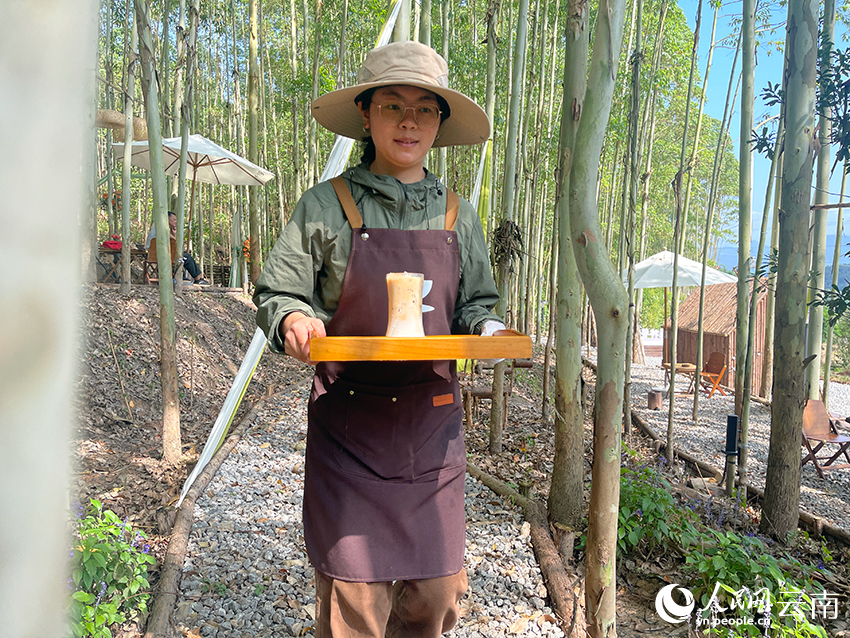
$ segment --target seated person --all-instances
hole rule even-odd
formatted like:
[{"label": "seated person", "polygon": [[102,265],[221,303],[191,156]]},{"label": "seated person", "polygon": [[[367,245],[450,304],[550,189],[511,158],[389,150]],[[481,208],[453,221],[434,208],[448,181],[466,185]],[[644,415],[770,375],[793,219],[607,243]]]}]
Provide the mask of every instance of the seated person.
[{"label": "seated person", "polygon": [[[209,285],[209,282],[203,278],[200,269],[192,256],[187,252],[183,252],[184,268],[187,273],[191,276],[192,284]],[[174,212],[168,211],[168,219],[170,230],[170,234],[172,239],[176,238],[177,215]],[[145,246],[145,250],[149,250],[151,242],[156,236],[156,230],[155,225],[152,225],[147,237]]]}]

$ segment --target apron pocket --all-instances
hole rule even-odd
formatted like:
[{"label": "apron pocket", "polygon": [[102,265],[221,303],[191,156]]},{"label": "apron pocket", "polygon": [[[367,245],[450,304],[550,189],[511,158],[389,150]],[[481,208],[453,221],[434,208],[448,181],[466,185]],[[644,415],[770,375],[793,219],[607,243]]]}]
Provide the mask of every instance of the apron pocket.
[{"label": "apron pocket", "polygon": [[417,479],[436,479],[443,470],[465,466],[466,454],[463,436],[463,414],[457,383],[448,384],[442,381],[414,386],[415,397],[414,402],[419,413],[423,416],[412,434],[414,443],[413,452],[413,460],[414,474]]},{"label": "apron pocket", "polygon": [[409,435],[411,416],[398,395],[404,388],[391,388],[354,384],[337,379],[328,393],[329,397],[336,405],[335,415],[325,425],[342,449],[337,451],[336,458],[342,470],[355,474],[385,479],[413,479],[413,441]]}]

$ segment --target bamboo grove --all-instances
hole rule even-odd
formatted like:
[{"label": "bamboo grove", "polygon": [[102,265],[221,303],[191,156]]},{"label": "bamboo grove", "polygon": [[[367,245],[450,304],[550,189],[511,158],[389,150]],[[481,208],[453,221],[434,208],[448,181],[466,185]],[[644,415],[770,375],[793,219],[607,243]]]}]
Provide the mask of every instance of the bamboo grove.
[{"label": "bamboo grove", "polygon": [[[695,31],[681,6],[669,0],[601,0],[591,3],[569,0],[405,1],[397,36],[425,41],[448,58],[453,85],[486,107],[494,126],[492,146],[482,165],[480,148],[438,149],[427,163],[453,190],[470,197],[481,165],[485,176],[478,210],[488,238],[507,324],[540,340],[557,332],[555,405],[556,459],[548,512],[555,521],[574,526],[581,515],[581,476],[557,471],[582,464],[563,455],[582,451],[574,436],[582,415],[567,410],[578,404],[580,353],[575,345],[599,337],[591,501],[588,517],[586,607],[588,635],[616,636],[614,596],[621,423],[629,430],[629,371],[634,311],[644,327],[660,327],[665,311],[658,293],[627,298],[620,275],[629,265],[665,248],[699,261],[716,262],[721,240],[750,234],[750,134],[754,126],[752,105],[742,110],[741,131],[730,130],[738,95],[752,103],[756,30],[764,47],[771,37],[771,7],[745,2],[741,29],[718,39],[716,27],[722,5],[697,2]],[[310,102],[323,92],[351,84],[389,9],[384,0],[194,0],[147,2],[151,30],[140,35],[156,68],[163,136],[178,136],[187,127],[272,170],[278,178],[265,187],[200,188],[193,210],[182,210],[188,246],[203,266],[230,266],[229,285],[245,285],[259,275],[265,258],[302,193],[318,181],[334,140],[310,118]],[[130,66],[133,0],[104,0],[100,25],[99,108],[123,111],[124,94],[140,95]],[[118,199],[131,197],[130,238],[140,242],[150,226],[151,188],[147,176],[120,177],[113,164],[106,130],[99,134],[99,236],[121,234]],[[777,301],[776,325],[797,345],[799,326],[783,324],[793,304],[800,305],[798,275],[782,269],[799,251],[806,224],[803,209],[795,211],[796,238],[780,256],[778,270],[798,296]],[[727,75],[726,112],[720,121],[705,113],[709,73]],[[793,475],[785,493],[777,490],[771,523],[781,532],[793,524]],[[799,434],[769,461],[768,478],[789,463],[799,451]],[[746,307],[749,252],[739,256],[739,336]],[[790,382],[780,401],[792,416],[801,404],[801,381]],[[493,402],[490,453],[500,453],[501,404]],[[776,350],[788,373],[802,375],[802,356]],[[674,274],[672,290],[671,364],[675,370],[677,286]],[[812,153],[810,135],[794,202],[798,210]],[[809,98],[814,95],[810,69],[794,69]],[[711,35],[708,58],[699,59],[698,36]],[[493,396],[500,396],[502,365],[496,365]],[[738,361],[748,360],[747,340],[738,340]],[[672,397],[666,454],[672,459]],[[182,206],[182,191],[174,186],[170,207]],[[745,443],[748,391],[742,403]],[[787,434],[790,417],[771,436]],[[809,102],[793,106],[814,116]],[[742,457],[741,480],[746,481],[746,456]],[[736,367],[736,387],[746,365]],[[737,136],[740,161],[733,154]]]},{"label": "bamboo grove", "polygon": [[[494,139],[489,213],[483,221],[488,237],[493,237],[503,215],[506,149],[512,141],[517,144],[510,218],[515,221],[522,247],[511,271],[507,315],[511,324],[539,338],[548,325],[549,272],[555,192],[567,1],[533,2],[527,11],[527,39],[516,119],[510,120],[514,45],[520,3],[474,1],[463,3],[424,2],[420,7],[430,9],[431,45],[447,52],[453,86],[486,103],[487,34],[492,20],[495,37]],[[316,182],[333,143],[333,135],[312,124],[309,109],[310,97],[352,81],[363,55],[371,47],[387,11],[386,3],[359,1],[314,2],[258,1],[259,79],[259,163],[279,176],[259,192],[260,265],[301,193]],[[150,4],[165,137],[179,135],[174,114],[185,108],[191,129],[247,157],[248,141],[248,2],[239,0],[203,1],[200,6],[194,100],[187,108],[180,105],[186,54],[174,32],[181,32],[180,7],[175,0],[164,0]],[[677,170],[692,34],[682,10],[661,0],[643,9],[644,64],[639,136],[645,147],[640,174],[639,248],[636,259],[672,245],[674,191],[670,186]],[[718,182],[710,254],[714,257],[720,240],[731,235],[737,164],[720,122],[704,115],[700,124],[691,117],[692,140],[702,128],[686,179],[691,208],[685,254],[698,259],[713,180]],[[597,192],[606,243],[617,264],[623,266],[623,224],[630,170],[626,155],[629,122],[630,40],[638,30],[630,7],[611,117],[604,143]],[[205,264],[227,263],[248,256],[249,198],[243,187],[218,188],[201,185],[193,211],[186,210],[188,248]],[[101,12],[99,107],[123,111],[129,38],[126,2],[105,2]],[[100,200],[99,231],[102,236],[120,234],[120,210],[114,192],[126,192],[108,149],[109,131],[100,130],[99,147]],[[428,163],[458,192],[470,196],[480,161],[480,148],[465,147],[434,154]],[[150,225],[150,185],[143,175],[131,181],[131,236],[139,242]],[[656,294],[645,305],[645,321],[657,328],[663,311]],[[719,142],[726,147],[719,176],[712,173],[714,150]],[[425,19],[419,10],[412,17],[412,34],[422,40]],[[701,109],[702,95],[697,89],[691,99],[693,110]],[[238,234],[231,231],[234,218],[242,220]],[[512,120],[517,130],[506,130]]]}]

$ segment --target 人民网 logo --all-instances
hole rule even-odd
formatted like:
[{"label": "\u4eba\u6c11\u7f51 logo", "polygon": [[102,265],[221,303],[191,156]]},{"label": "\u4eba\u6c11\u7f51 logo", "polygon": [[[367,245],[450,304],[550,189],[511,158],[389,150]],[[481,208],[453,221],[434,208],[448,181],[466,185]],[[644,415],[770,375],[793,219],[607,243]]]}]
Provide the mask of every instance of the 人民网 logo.
[{"label": "\u4eba\u6c11\u7f51 logo", "polygon": [[[694,598],[690,590],[673,583],[665,586],[658,593],[655,601],[656,611],[661,618],[669,623],[674,624],[685,622],[690,616],[694,608],[695,604]],[[684,605],[680,605],[673,600],[673,591],[678,588],[686,600]]]}]

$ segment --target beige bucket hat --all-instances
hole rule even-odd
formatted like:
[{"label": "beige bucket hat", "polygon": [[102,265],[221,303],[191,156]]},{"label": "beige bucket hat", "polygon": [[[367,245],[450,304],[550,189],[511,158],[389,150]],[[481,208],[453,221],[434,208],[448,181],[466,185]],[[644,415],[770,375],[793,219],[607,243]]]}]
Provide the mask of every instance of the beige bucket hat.
[{"label": "beige bucket hat", "polygon": [[363,126],[363,117],[354,99],[368,89],[397,84],[409,85],[429,90],[443,98],[450,106],[450,116],[442,122],[434,147],[480,144],[486,141],[490,133],[490,123],[484,111],[472,100],[461,93],[448,88],[448,69],[446,61],[429,47],[417,42],[404,41],[393,43],[374,49],[368,53],[358,73],[356,85],[331,92],[320,97],[312,103],[312,116],[325,128],[340,135],[358,140],[366,136]]}]

